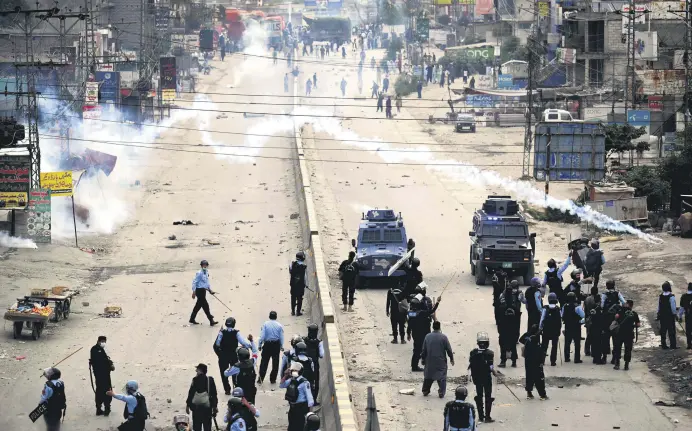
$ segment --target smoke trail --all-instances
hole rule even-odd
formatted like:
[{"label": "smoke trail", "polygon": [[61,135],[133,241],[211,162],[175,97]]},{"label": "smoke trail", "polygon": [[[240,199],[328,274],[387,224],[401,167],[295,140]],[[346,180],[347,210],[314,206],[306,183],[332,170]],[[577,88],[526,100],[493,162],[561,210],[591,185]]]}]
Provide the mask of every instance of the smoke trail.
[{"label": "smoke trail", "polygon": [[351,145],[375,152],[386,163],[414,162],[428,165],[428,169],[446,175],[454,180],[477,186],[496,186],[512,192],[516,199],[524,200],[533,205],[552,208],[578,216],[582,220],[589,222],[602,229],[632,234],[648,242],[663,242],[660,238],[645,233],[631,226],[624,224],[594,210],[589,206],[580,207],[571,200],[564,200],[549,196],[535,188],[529,182],[514,180],[503,176],[496,172],[483,170],[473,165],[451,159],[438,159],[424,146],[408,148],[406,152],[396,151],[394,147],[379,139],[363,138],[356,133],[343,127],[338,119],[325,117],[330,113],[299,105],[293,112],[299,116],[294,116],[295,127],[299,128],[306,124],[311,124],[315,131],[328,134]]},{"label": "smoke trail", "polygon": [[0,247],[12,248],[16,248],[37,249],[37,245],[31,239],[27,239],[16,237],[12,237],[4,232],[0,232]]},{"label": "smoke trail", "polygon": [[243,34],[243,53],[250,54],[244,57],[238,67],[234,68],[233,82],[232,87],[238,87],[248,77],[264,79],[268,77],[274,73],[274,69],[267,67],[268,63],[266,58],[269,54],[266,49],[269,35],[267,31],[255,20],[248,20],[246,29]]}]

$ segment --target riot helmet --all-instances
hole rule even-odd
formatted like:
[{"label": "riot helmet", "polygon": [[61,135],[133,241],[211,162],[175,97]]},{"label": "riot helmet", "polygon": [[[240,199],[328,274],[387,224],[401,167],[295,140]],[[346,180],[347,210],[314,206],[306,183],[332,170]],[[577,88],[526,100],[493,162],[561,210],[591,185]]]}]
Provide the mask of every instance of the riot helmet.
[{"label": "riot helmet", "polygon": [[424,296],[426,295],[427,289],[427,284],[424,282],[420,282],[416,287],[414,291],[418,294],[419,293]]},{"label": "riot helmet", "polygon": [[319,416],[315,413],[314,412],[310,412],[306,414],[305,419],[305,431],[319,431],[320,425],[320,420]]},{"label": "riot helmet", "polygon": [[242,400],[237,397],[233,397],[229,399],[228,404],[228,408],[232,414],[234,414],[240,412],[243,407]]},{"label": "riot helmet", "polygon": [[301,341],[296,344],[295,347],[295,351],[296,355],[298,355],[305,354],[307,350],[307,346],[305,342],[301,340]]},{"label": "riot helmet", "polygon": [[315,339],[317,338],[319,328],[317,324],[313,323],[309,325],[308,326],[308,338]]},{"label": "riot helmet", "polygon": [[512,280],[513,281],[510,281],[509,285],[513,291],[519,288],[519,282],[516,280]]},{"label": "riot helmet", "polygon": [[250,352],[247,348],[243,347],[239,347],[237,350],[237,356],[239,361],[245,361],[250,359]]},{"label": "riot helmet", "polygon": [[414,298],[410,300],[410,309],[415,311],[420,309],[421,307],[421,303],[419,299],[414,297]]},{"label": "riot helmet", "polygon": [[485,332],[479,332],[477,335],[477,344],[479,348],[479,349],[484,350],[488,348],[490,342],[488,334]]},{"label": "riot helmet", "polygon": [[52,367],[44,369],[43,375],[49,380],[54,380],[59,379],[61,378],[61,374],[60,370],[54,367]]},{"label": "riot helmet", "polygon": [[558,298],[556,293],[555,292],[551,292],[550,294],[549,292],[548,299],[549,303],[554,304],[558,302]]},{"label": "riot helmet", "polygon": [[464,386],[458,386],[455,390],[455,398],[458,400],[464,400],[466,399],[468,395],[468,391],[466,387]]},{"label": "riot helmet", "polygon": [[241,398],[241,399],[244,398],[244,392],[243,388],[239,387],[235,387],[232,392],[232,396],[234,397]]},{"label": "riot helmet", "polygon": [[582,270],[580,269],[576,269],[572,271],[570,275],[572,279],[572,280],[577,281],[581,275],[582,274]]},{"label": "riot helmet", "polygon": [[541,280],[537,277],[533,277],[530,281],[530,285],[531,287],[540,288],[542,284]]},{"label": "riot helmet", "polygon": [[228,328],[234,328],[236,324],[236,319],[232,317],[228,317],[225,322],[225,326]]},{"label": "riot helmet", "polygon": [[138,384],[136,381],[132,380],[131,380],[127,382],[125,386],[125,389],[128,394],[132,394],[138,391]]},{"label": "riot helmet", "polygon": [[419,259],[414,257],[411,262],[411,266],[414,268],[418,268],[420,265],[420,261]]},{"label": "riot helmet", "polygon": [[298,343],[303,342],[303,338],[299,335],[297,334],[292,337],[291,342],[292,347],[296,348],[295,347]]},{"label": "riot helmet", "polygon": [[300,261],[301,261],[305,260],[305,253],[303,251],[299,251],[301,252],[296,253],[296,259]]},{"label": "riot helmet", "polygon": [[574,292],[569,292],[567,295],[567,300],[572,303],[576,302],[576,293]]}]

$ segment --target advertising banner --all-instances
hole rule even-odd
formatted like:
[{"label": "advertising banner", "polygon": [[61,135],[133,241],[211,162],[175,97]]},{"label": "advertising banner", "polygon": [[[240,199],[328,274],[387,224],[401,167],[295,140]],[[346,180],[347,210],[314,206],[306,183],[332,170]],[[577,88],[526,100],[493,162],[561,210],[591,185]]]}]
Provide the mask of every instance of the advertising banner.
[{"label": "advertising banner", "polygon": [[31,160],[29,155],[0,155],[0,192],[17,192],[28,193],[30,185]]},{"label": "advertising banner", "polygon": [[330,9],[334,10],[338,10],[342,8],[343,2],[342,0],[328,0],[327,3],[327,8]]},{"label": "advertising banner", "polygon": [[[636,4],[635,6],[634,19],[633,17],[634,24],[645,24],[646,20],[646,14],[649,9],[647,4]],[[629,26],[630,19],[630,15],[629,13],[630,9],[629,4],[624,4],[621,9],[622,21],[622,34],[627,34]]]},{"label": "advertising banner", "polygon": [[20,192],[0,192],[0,210],[17,209],[24,209],[27,205],[28,193]]},{"label": "advertising banner", "polygon": [[163,90],[162,91],[162,102],[165,103],[170,103],[176,100],[176,91],[174,90],[169,89],[165,89]]},{"label": "advertising banner", "polygon": [[42,189],[49,189],[52,193],[52,197],[73,196],[73,184],[72,171],[60,171],[58,172],[42,172],[40,175],[40,181]]},{"label": "advertising banner", "polygon": [[51,243],[51,191],[46,189],[34,189],[29,192],[29,202],[27,224],[27,231],[28,237],[32,239],[36,243]]},{"label": "advertising banner", "polygon": [[512,88],[513,86],[513,76],[510,74],[501,74],[499,75],[498,76],[498,88]]},{"label": "advertising banner", "polygon": [[445,51],[445,55],[449,55],[451,57],[462,59],[466,58],[470,59],[485,60],[494,60],[494,46],[484,46],[486,47],[470,48],[463,48],[461,47],[449,48]]},{"label": "advertising banner", "polygon": [[645,127],[648,135],[650,129],[650,124],[651,118],[650,111],[646,110],[628,110],[627,115],[627,121],[631,126],[636,127]]},{"label": "advertising banner", "polygon": [[98,97],[99,83],[95,81],[86,82],[85,101],[85,105],[93,106],[98,104]]},{"label": "advertising banner", "polygon": [[176,90],[177,81],[176,64],[176,57],[161,57],[160,60],[160,74],[161,86],[160,88],[164,90],[169,89]]},{"label": "advertising banner", "polygon": [[493,108],[493,97],[490,95],[481,95],[477,94],[475,95],[466,95],[466,104],[472,107],[477,108]]},{"label": "advertising banner", "polygon": [[101,118],[101,115],[102,111],[101,106],[85,106],[87,105],[83,106],[83,113],[82,118],[85,119],[92,119],[97,120]]},{"label": "advertising banner", "polygon": [[94,74],[99,85],[99,99],[101,103],[117,103],[118,97],[120,90],[120,76],[119,72],[100,71]]}]

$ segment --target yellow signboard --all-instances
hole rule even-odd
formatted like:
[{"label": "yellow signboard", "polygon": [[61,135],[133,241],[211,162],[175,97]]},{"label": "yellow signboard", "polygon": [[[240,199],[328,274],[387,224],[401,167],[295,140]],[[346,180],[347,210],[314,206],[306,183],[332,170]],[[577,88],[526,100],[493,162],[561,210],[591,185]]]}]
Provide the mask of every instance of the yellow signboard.
[{"label": "yellow signboard", "polygon": [[176,95],[176,90],[172,89],[163,89],[162,92],[162,102],[165,103],[169,103],[175,101]]},{"label": "yellow signboard", "polygon": [[542,17],[547,17],[549,14],[549,6],[550,6],[549,2],[545,2],[541,1],[542,2],[538,2],[538,6],[539,16]]},{"label": "yellow signboard", "polygon": [[73,195],[72,171],[62,171],[60,172],[42,172],[40,176],[41,187],[45,189],[51,190],[51,197],[69,196]]},{"label": "yellow signboard", "polygon": [[28,203],[28,193],[22,192],[0,192],[0,209],[7,210],[5,209],[25,208]]},{"label": "yellow signboard", "polygon": [[434,4],[438,6],[452,5],[452,1],[450,0],[434,0]]},{"label": "yellow signboard", "polygon": [[475,5],[476,1],[474,0],[459,0],[458,4],[463,5]]}]

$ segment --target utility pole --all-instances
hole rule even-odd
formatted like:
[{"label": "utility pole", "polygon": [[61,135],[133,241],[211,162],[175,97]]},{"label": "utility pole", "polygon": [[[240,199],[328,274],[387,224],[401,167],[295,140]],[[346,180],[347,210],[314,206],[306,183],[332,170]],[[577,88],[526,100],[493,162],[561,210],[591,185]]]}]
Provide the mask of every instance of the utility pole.
[{"label": "utility pole", "polygon": [[685,142],[687,139],[689,116],[689,94],[690,90],[689,86],[690,72],[689,66],[690,60],[690,48],[691,50],[690,41],[690,5],[689,0],[685,0],[685,50],[683,56],[685,71],[685,93],[683,99],[684,104],[683,108],[684,118],[684,130]]},{"label": "utility pole", "polygon": [[534,22],[532,31],[528,38],[527,44],[528,48],[528,66],[527,105],[524,144],[522,167],[522,178],[526,179],[531,178],[531,153],[533,137],[532,123],[533,115],[533,105],[535,81],[536,55],[535,51],[536,47],[536,38],[538,34],[538,7],[533,7],[533,20]]}]

